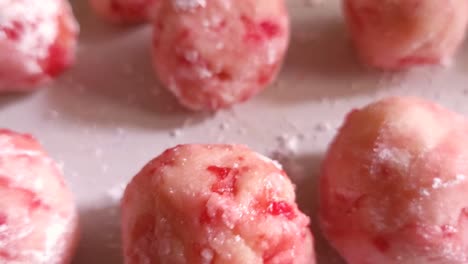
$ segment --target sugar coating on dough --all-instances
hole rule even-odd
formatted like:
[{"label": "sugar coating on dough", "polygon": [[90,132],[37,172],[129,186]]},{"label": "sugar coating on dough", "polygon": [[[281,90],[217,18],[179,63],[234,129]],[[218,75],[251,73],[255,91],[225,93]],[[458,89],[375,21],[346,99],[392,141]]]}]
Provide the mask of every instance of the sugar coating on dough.
[{"label": "sugar coating on dough", "polygon": [[35,139],[28,135],[19,134],[6,130],[0,130],[0,259],[0,263],[29,264],[65,264],[70,263],[75,248],[77,233],[77,215],[72,195],[66,186],[61,174],[54,161],[47,156]]},{"label": "sugar coating on dough", "polygon": [[59,74],[69,66],[74,61],[74,51],[76,43],[76,35],[78,31],[78,26],[71,12],[68,2],[61,0],[46,0],[42,1],[20,0],[0,0],[0,91],[5,90],[31,89]]},{"label": "sugar coating on dough", "polygon": [[449,0],[445,1],[431,0],[344,0],[344,8],[347,24],[355,47],[362,61],[371,66],[384,69],[395,70],[405,69],[413,66],[437,64],[449,65],[453,59],[454,54],[464,39],[468,18],[468,2],[463,0]]},{"label": "sugar coating on dough", "polygon": [[240,145],[181,145],[168,150],[145,166],[127,187],[122,202],[122,228],[125,263],[170,263],[211,264],[230,263],[234,264],[253,263],[296,263],[304,264],[315,263],[312,234],[308,228],[309,220],[298,208],[295,201],[294,187],[285,173],[272,161]]},{"label": "sugar coating on dough", "polygon": [[174,0],[162,2],[159,11],[155,17],[153,46],[154,62],[156,72],[163,85],[169,89],[183,105],[192,110],[214,110],[228,107],[247,100],[262,90],[275,80],[282,63],[289,41],[289,20],[284,0],[260,0],[256,1],[244,0],[217,0],[203,1]]},{"label": "sugar coating on dough", "polygon": [[320,215],[323,231],[333,245],[350,264],[372,263],[387,264],[393,263],[412,264],[416,263],[439,264],[460,264],[468,262],[468,155],[468,124],[464,118],[431,102],[415,98],[395,97],[380,101],[350,113],[328,151],[322,170],[320,181]]}]

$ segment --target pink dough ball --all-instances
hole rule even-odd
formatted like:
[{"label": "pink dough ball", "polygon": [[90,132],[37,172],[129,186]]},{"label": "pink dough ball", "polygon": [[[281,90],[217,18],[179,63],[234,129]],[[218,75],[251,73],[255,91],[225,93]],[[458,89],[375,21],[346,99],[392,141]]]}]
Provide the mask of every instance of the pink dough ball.
[{"label": "pink dough ball", "polygon": [[437,64],[448,65],[464,38],[468,19],[468,1],[462,0],[449,0],[445,1],[433,0],[344,0],[344,8],[348,26],[353,42],[362,61],[371,66],[383,69],[398,70],[418,65]]},{"label": "pink dough ball", "polygon": [[310,219],[299,210],[295,201],[294,186],[278,164],[240,145],[181,145],[168,150],[145,166],[127,187],[122,202],[122,226],[125,263],[130,264],[144,263],[191,264],[219,264],[223,263],[238,264],[254,264],[258,263],[273,264],[314,264],[313,237],[308,227]]},{"label": "pink dough ball", "polygon": [[430,102],[414,98],[395,97],[383,100],[351,112],[332,144],[326,156],[320,181],[320,217],[324,233],[332,244],[350,264],[416,264],[468,264],[468,122],[461,116]]},{"label": "pink dough ball", "polygon": [[69,264],[73,255],[77,238],[77,215],[72,194],[66,186],[60,171],[53,160],[49,158],[37,141],[29,135],[23,135],[5,130],[0,130],[0,259],[0,263],[23,264]]},{"label": "pink dough ball", "polygon": [[0,91],[10,91],[31,90],[58,76],[74,62],[74,56],[78,26],[71,11],[68,1],[60,0],[0,0]]},{"label": "pink dough ball", "polygon": [[105,19],[111,22],[120,24],[124,23],[141,23],[150,21],[155,12],[156,3],[158,3],[162,0],[89,0],[91,5],[96,13]]},{"label": "pink dough ball", "polygon": [[289,41],[289,20],[284,0],[212,0],[208,1],[164,1],[155,20],[154,40],[153,45],[155,69],[162,83],[177,97],[181,104],[192,110],[213,110],[229,107],[237,103],[245,101],[258,93],[275,80],[281,66]]}]

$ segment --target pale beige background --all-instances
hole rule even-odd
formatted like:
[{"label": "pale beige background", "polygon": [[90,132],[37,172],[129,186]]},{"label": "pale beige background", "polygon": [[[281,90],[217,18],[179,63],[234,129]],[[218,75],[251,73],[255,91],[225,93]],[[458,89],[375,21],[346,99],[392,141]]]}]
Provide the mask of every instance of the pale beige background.
[{"label": "pale beige background", "polygon": [[30,95],[0,97],[0,126],[33,134],[39,138],[51,155],[63,165],[66,177],[77,198],[81,217],[83,234],[75,264],[94,264],[121,263],[119,246],[118,199],[122,186],[149,160],[165,149],[179,143],[202,142],[232,142],[249,144],[253,149],[268,155],[279,154],[287,170],[298,186],[298,199],[303,210],[311,216],[317,239],[319,264],[340,263],[320,237],[316,222],[316,192],[315,184],[324,150],[332,138],[344,115],[350,109],[387,95],[416,95],[436,100],[450,108],[468,114],[467,94],[468,46],[463,46],[455,66],[447,70],[435,68],[415,70],[409,73],[385,74],[363,69],[356,61],[347,39],[337,0],[324,0],[323,4],[315,6],[303,0],[288,0],[293,22],[291,46],[279,82],[250,102],[213,115],[194,114],[183,111],[169,94],[159,87],[152,73],[149,49],[151,34],[149,27],[118,28],[106,25],[91,14],[84,0],[76,0],[73,4],[82,28],[77,65],[49,88]]}]

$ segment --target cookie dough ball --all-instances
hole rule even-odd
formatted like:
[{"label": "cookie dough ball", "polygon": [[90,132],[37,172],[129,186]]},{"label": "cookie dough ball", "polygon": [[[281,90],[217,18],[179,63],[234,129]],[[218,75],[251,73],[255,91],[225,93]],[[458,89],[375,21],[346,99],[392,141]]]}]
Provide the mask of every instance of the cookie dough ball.
[{"label": "cookie dough ball", "polygon": [[73,63],[78,27],[67,0],[0,0],[0,91],[8,91],[31,90],[58,76]]},{"label": "cookie dough ball", "polygon": [[177,97],[181,104],[192,110],[215,110],[221,108],[226,108],[249,99],[274,81],[281,66],[289,41],[289,20],[284,0],[211,0],[209,1],[166,1],[161,4],[161,8],[155,20],[154,40],[153,44],[155,69],[162,83]]},{"label": "cookie dough ball", "polygon": [[399,97],[386,99],[350,113],[331,146],[325,160],[320,181],[320,216],[324,233],[349,264],[375,263],[382,264],[423,264],[466,264],[468,260],[468,128],[465,118],[435,104],[421,99]]},{"label": "cookie dough ball", "polygon": [[162,0],[89,0],[91,5],[96,13],[103,18],[111,22],[120,24],[133,23],[141,23],[150,21],[152,17],[156,11],[156,5]]},{"label": "cookie dough ball", "polygon": [[294,187],[283,170],[274,162],[240,145],[181,145],[166,151],[147,165],[131,182],[127,187],[122,202],[122,226],[125,264],[147,263],[214,264],[277,263],[314,264],[313,240],[309,227],[309,218],[300,212],[295,202]]},{"label": "cookie dough ball", "polygon": [[35,139],[28,135],[23,135],[5,130],[0,130],[0,259],[0,263],[29,264],[67,264],[71,262],[75,247],[77,232],[77,216],[72,195],[65,184],[61,174],[54,161],[49,158]]},{"label": "cookie dough ball", "polygon": [[463,0],[449,0],[445,1],[431,0],[344,0],[344,9],[353,42],[363,62],[375,67],[383,69],[398,70],[418,65],[443,64],[449,64],[454,54],[464,38],[468,19],[468,2]]}]

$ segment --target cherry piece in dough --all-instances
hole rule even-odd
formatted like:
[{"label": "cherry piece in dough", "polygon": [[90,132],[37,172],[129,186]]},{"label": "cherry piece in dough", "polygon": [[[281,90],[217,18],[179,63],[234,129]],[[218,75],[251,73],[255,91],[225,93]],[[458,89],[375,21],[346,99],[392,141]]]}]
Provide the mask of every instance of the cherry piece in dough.
[{"label": "cherry piece in dough", "polygon": [[97,14],[108,21],[119,24],[132,24],[137,23],[150,22],[152,18],[156,13],[156,9],[157,5],[162,0],[89,0],[92,7]]}]

